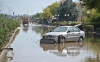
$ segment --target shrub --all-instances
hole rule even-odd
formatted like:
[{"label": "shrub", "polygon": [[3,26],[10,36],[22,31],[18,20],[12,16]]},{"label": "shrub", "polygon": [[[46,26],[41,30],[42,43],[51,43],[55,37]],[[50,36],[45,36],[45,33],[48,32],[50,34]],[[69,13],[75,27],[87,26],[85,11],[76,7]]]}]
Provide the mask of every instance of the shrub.
[{"label": "shrub", "polygon": [[68,23],[68,22],[64,21],[59,24],[64,26],[69,24]]},{"label": "shrub", "polygon": [[52,25],[54,25],[58,22],[53,22]]},{"label": "shrub", "polygon": [[0,48],[4,42],[8,42],[6,40],[8,34],[13,30],[19,26],[20,26],[20,21],[18,20],[16,20],[5,18],[2,16],[0,16]]},{"label": "shrub", "polygon": [[74,26],[75,25],[80,24],[80,22],[72,22],[70,25]]}]

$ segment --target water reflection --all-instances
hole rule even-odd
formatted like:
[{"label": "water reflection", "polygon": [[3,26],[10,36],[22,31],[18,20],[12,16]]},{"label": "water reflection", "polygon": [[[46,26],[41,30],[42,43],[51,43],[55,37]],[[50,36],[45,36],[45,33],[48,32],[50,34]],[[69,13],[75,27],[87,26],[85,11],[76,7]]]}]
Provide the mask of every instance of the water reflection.
[{"label": "water reflection", "polygon": [[14,52],[13,48],[3,48],[3,50],[7,50],[7,54],[5,56],[4,60],[1,62],[12,61],[14,57]]},{"label": "water reflection", "polygon": [[84,62],[100,62],[100,35],[92,34],[87,34],[86,36],[85,43],[87,47],[87,53],[89,54],[88,57],[87,56]]},{"label": "water reflection", "polygon": [[28,31],[28,26],[23,26],[23,31],[26,32]]},{"label": "water reflection", "polygon": [[11,49],[8,49],[7,56],[9,61],[13,60],[14,55],[14,51],[13,48],[9,48]]},{"label": "water reflection", "polygon": [[100,62],[100,55],[98,53],[95,58],[92,57],[86,58],[85,62]]},{"label": "water reflection", "polygon": [[[11,47],[13,47],[16,54],[12,55],[11,55],[11,51],[8,51],[8,54],[7,54],[5,58],[9,58],[4,62],[74,62],[74,61],[77,62],[100,62],[100,36],[96,37],[93,36],[95,35],[90,34],[86,34],[86,38],[85,38],[83,43],[72,42],[68,42],[59,44],[41,44],[36,40],[39,40],[42,36],[45,33],[54,29],[55,27],[38,26],[37,26],[31,26],[27,27],[21,27],[21,30],[20,30],[18,35],[15,38],[15,39],[12,44]],[[25,37],[26,39],[25,33],[22,33],[24,32],[22,31],[27,32],[27,41],[26,41]],[[11,57],[10,59],[8,56],[12,56]],[[9,54],[10,52],[10,55],[7,55]],[[33,58],[30,58],[31,57]],[[11,58],[11,61],[10,60]]]},{"label": "water reflection", "polygon": [[56,26],[32,26],[32,31],[34,31],[38,34],[39,32],[41,34],[41,38],[45,33],[52,31],[55,27]]},{"label": "water reflection", "polygon": [[79,54],[80,54],[81,49],[83,45],[84,44],[81,45],[77,42],[67,42],[69,43],[56,44],[40,44],[40,47],[44,48],[43,49],[43,51],[50,51],[50,53],[52,53],[58,56],[63,57],[74,57],[78,55]]}]

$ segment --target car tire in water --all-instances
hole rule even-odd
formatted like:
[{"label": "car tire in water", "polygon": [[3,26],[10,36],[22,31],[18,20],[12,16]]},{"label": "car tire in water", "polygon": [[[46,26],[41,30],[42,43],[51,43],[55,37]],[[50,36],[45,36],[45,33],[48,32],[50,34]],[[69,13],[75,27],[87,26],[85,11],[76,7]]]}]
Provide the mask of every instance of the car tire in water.
[{"label": "car tire in water", "polygon": [[82,42],[83,41],[83,37],[80,37],[78,41],[78,42]]},{"label": "car tire in water", "polygon": [[59,35],[58,38],[58,45],[60,43],[64,43],[65,42],[65,38],[61,35]]},{"label": "car tire in water", "polygon": [[80,37],[78,41],[80,46],[82,47],[84,43],[83,42],[83,37]]}]

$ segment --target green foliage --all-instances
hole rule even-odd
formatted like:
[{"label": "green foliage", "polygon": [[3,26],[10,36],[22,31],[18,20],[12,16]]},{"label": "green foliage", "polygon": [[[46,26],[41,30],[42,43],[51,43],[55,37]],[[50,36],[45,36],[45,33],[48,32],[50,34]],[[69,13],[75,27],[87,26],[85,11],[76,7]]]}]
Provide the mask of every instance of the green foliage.
[{"label": "green foliage", "polygon": [[75,25],[80,24],[80,22],[72,22],[70,25],[74,26]]},{"label": "green foliage", "polygon": [[54,22],[53,25],[57,25],[68,26],[66,25],[70,26],[68,25],[73,26],[81,23],[79,22],[73,22],[67,21],[69,22],[64,21],[62,22]]},{"label": "green foliage", "polygon": [[[94,31],[97,30],[95,29],[100,27],[100,13],[96,10],[98,9],[93,9],[88,11],[91,13],[87,14],[85,14],[87,15],[83,17],[83,21],[85,25],[93,25],[94,27]],[[85,12],[86,12],[86,11],[85,10]]]},{"label": "green foliage", "polygon": [[[69,21],[70,19],[70,21],[75,20],[78,15],[78,10],[76,8],[76,3],[75,3],[71,0],[66,0],[62,3],[61,1],[60,7],[59,7],[57,12],[58,12],[60,20],[65,20]],[[69,14],[69,18],[68,16]],[[66,17],[68,18],[65,18]]]},{"label": "green foliage", "polygon": [[38,13],[32,16],[32,20],[34,20],[34,21],[38,18],[40,17],[40,13]]},{"label": "green foliage", "polygon": [[43,8],[43,13],[40,14],[40,18],[44,18],[48,19],[53,16],[57,13],[57,10],[60,4],[59,2],[54,2],[56,3],[52,3],[52,5],[47,6],[44,10]]},{"label": "green foliage", "polygon": [[60,25],[56,22],[53,22],[52,25]]},{"label": "green foliage", "polygon": [[57,10],[60,5],[60,3],[58,2],[54,2],[56,3],[52,3],[52,5],[50,7],[50,11],[53,17],[56,13],[57,15]]},{"label": "green foliage", "polygon": [[68,23],[68,22],[64,21],[59,24],[64,26],[69,24]]},{"label": "green foliage", "polygon": [[49,19],[50,15],[51,17],[50,7],[48,7],[43,10],[44,12],[42,15],[43,18],[46,17],[44,18]]},{"label": "green foliage", "polygon": [[91,22],[100,22],[100,13],[98,13],[96,9],[92,9],[91,12],[90,18],[89,16]]},{"label": "green foliage", "polygon": [[88,7],[86,8],[93,9],[94,8],[98,10],[99,13],[100,11],[100,0],[83,0],[83,5],[86,5]]},{"label": "green foliage", "polygon": [[1,16],[0,17],[0,48],[1,46],[5,41],[6,43],[5,38],[6,40],[7,36],[9,33],[20,25],[20,21],[19,20],[15,20],[4,18]]},{"label": "green foliage", "polygon": [[38,13],[32,16],[32,19],[35,23],[37,20],[36,21],[37,18],[42,20],[38,21],[41,22],[47,23],[47,19],[48,20],[54,16],[55,16],[55,15],[57,12],[57,10],[60,4],[59,2],[54,2],[56,3],[53,3],[45,8],[43,8],[43,12],[42,13]]}]

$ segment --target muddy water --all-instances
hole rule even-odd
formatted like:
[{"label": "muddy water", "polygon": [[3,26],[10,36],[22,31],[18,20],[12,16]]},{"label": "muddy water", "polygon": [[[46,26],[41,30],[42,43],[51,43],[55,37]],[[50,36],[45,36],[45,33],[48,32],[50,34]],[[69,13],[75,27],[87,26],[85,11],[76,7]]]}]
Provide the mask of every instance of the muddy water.
[{"label": "muddy water", "polygon": [[[38,26],[34,25],[34,26],[25,27],[21,27],[19,33],[14,40],[10,46],[11,47],[14,49],[14,54],[12,55],[11,51],[8,51],[4,59],[4,62],[100,62],[100,39],[98,38],[95,39],[93,35],[87,35],[87,36],[84,41],[82,45],[80,44],[82,43],[72,42],[67,42],[63,44],[64,43],[60,44],[41,44],[39,43],[39,39],[41,39],[41,36],[45,33],[55,28],[53,27],[48,27]],[[12,57],[9,57],[10,56]]]}]

